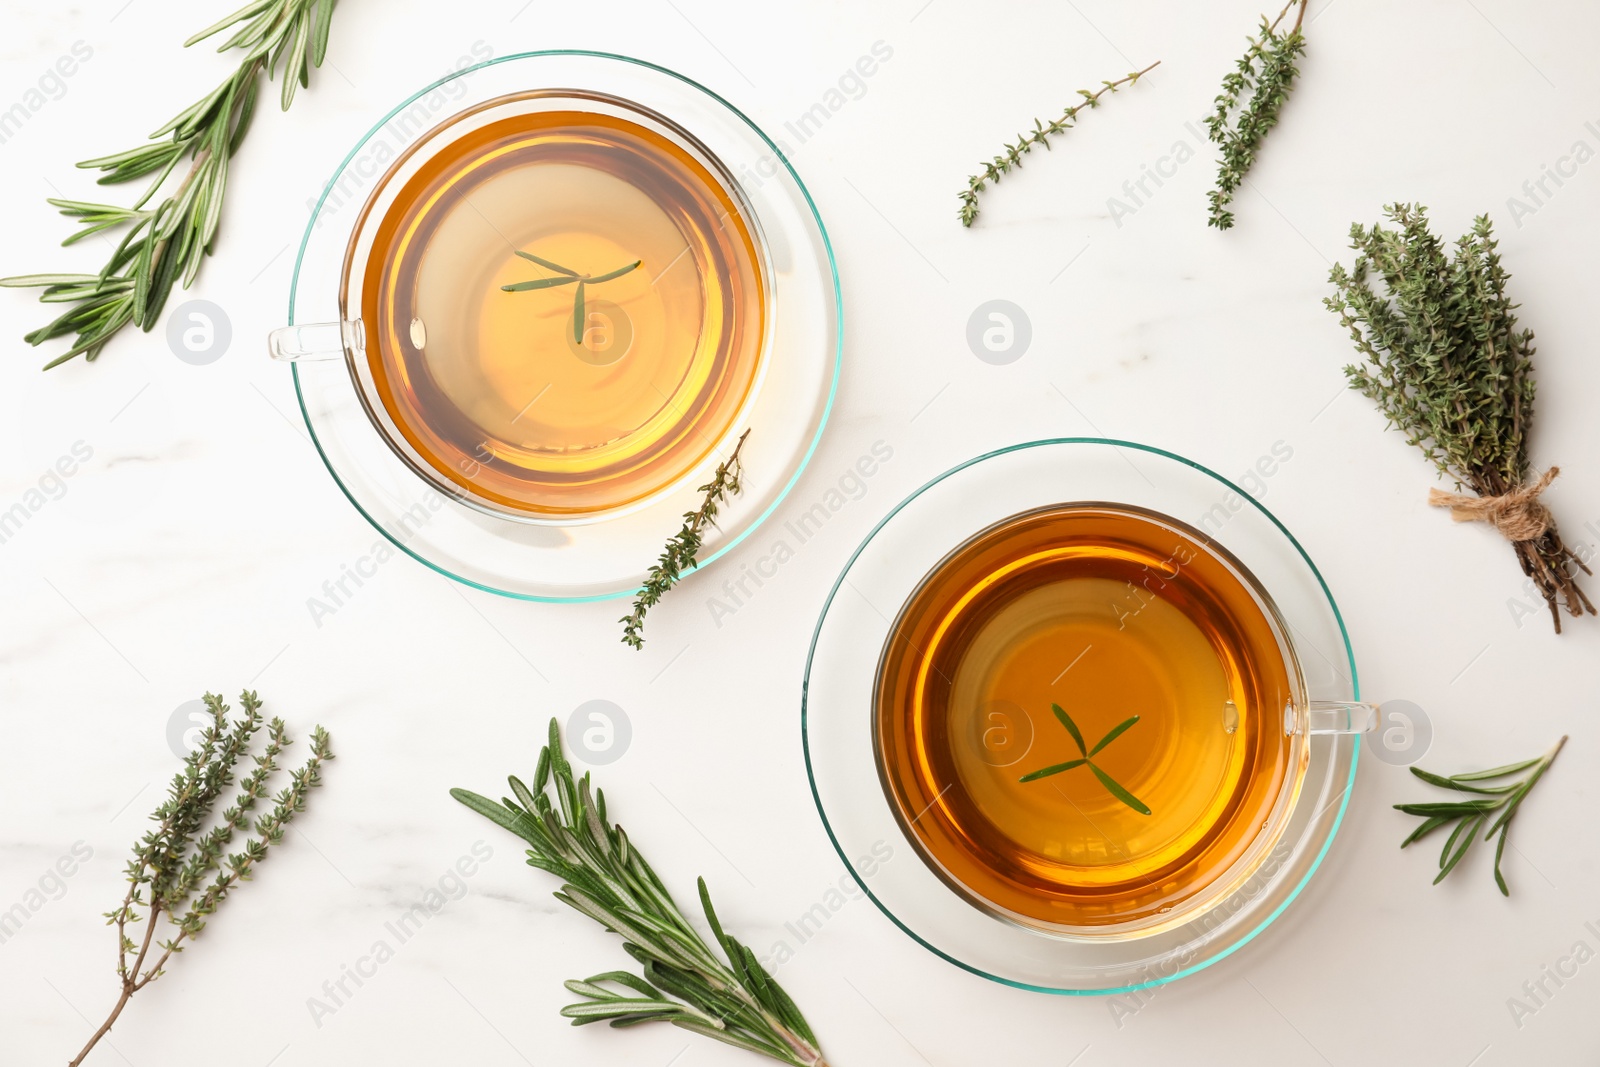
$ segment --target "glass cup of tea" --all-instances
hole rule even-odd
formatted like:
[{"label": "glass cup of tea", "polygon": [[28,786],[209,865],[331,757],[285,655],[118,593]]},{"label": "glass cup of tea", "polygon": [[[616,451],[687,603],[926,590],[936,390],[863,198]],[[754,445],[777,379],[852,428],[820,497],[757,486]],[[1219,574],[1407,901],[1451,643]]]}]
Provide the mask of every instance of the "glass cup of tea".
[{"label": "glass cup of tea", "polygon": [[820,434],[838,374],[837,285],[821,222],[788,162],[749,120],[703,88],[661,68],[620,57],[564,52],[505,57],[459,72],[402,105],[368,135],[325,190],[297,263],[291,323],[268,338],[272,357],[292,364],[312,437],[346,492],[394,543],[445,572],[496,591],[542,599],[582,599],[631,591],[717,467],[738,455],[746,486],[709,540],[703,563],[749,532],[787,491]]},{"label": "glass cup of tea", "polygon": [[1353,660],[1332,598],[1298,541],[1246,491],[1190,461],[1146,446],[1096,439],[1039,441],[987,454],[934,479],[891,512],[854,555],[825,605],[807,665],[802,731],[814,796],[841,857],[894,853],[859,879],[868,895],[907,932],[951,962],[1002,982],[1057,993],[1110,992],[1156,984],[1215,962],[1256,935],[1292,901],[1322,861],[1348,802],[1360,736],[1379,725],[1380,709],[1359,697]]}]

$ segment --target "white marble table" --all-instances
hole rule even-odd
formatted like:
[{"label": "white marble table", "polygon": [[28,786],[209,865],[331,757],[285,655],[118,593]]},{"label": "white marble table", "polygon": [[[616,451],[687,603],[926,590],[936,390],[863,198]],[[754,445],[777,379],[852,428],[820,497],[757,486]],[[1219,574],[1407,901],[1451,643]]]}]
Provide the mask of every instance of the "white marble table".
[{"label": "white marble table", "polygon": [[[1481,854],[1445,886],[1430,887],[1432,855],[1396,849],[1409,823],[1388,806],[1417,794],[1403,769],[1365,760],[1347,823],[1317,881],[1266,936],[1216,967],[1134,1002],[1018,993],[951,968],[907,939],[866,901],[848,902],[782,969],[837,1064],[1511,1064],[1591,1062],[1600,1048],[1600,902],[1590,809],[1600,764],[1594,690],[1600,621],[1580,621],[1558,640],[1539,616],[1517,618],[1523,583],[1507,545],[1424,506],[1431,470],[1340,377],[1351,349],[1321,301],[1348,227],[1396,198],[1423,200],[1449,234],[1491,212],[1539,355],[1537,462],[1565,468],[1548,497],[1570,541],[1591,547],[1600,534],[1594,252],[1600,241],[1600,78],[1593,61],[1600,11],[1576,2],[1316,0],[1302,82],[1239,201],[1239,227],[1223,236],[1203,225],[1213,157],[1195,127],[1260,10],[1256,1],[965,5],[946,0],[771,7],[709,0],[588,4],[349,2],[339,5],[327,67],[288,117],[265,108],[236,166],[218,252],[191,294],[224,308],[235,336],[225,359],[199,367],[176,360],[160,335],[121,338],[99,361],[42,374],[16,337],[42,319],[26,294],[3,295],[0,512],[23,501],[28,515],[0,544],[0,691],[7,726],[0,764],[0,908],[26,913],[0,945],[0,1062],[64,1062],[113,1000],[113,939],[99,917],[121,897],[123,860],[175,763],[166,732],[173,709],[207,689],[256,688],[301,731],[325,722],[340,753],[309,813],[201,943],[135,1003],[90,1063],[188,1064],[218,1053],[245,1067],[347,1063],[730,1064],[753,1061],[673,1029],[571,1030],[557,1016],[564,979],[624,962],[610,938],[561,908],[509,840],[449,801],[444,790],[530,771],[545,721],[590,700],[612,700],[631,717],[632,748],[600,775],[616,812],[676,887],[707,875],[729,924],[763,951],[844,876],[812,809],[799,748],[798,695],[805,645],[825,588],[869,526],[907,491],[964,456],[1026,437],[1093,433],[1149,441],[1239,475],[1278,445],[1293,452],[1261,490],[1321,565],[1346,614],[1368,694],[1417,702],[1435,726],[1429,765],[1455,770],[1535,753],[1569,730],[1573,742],[1517,823],[1506,867],[1516,895],[1500,899]],[[847,356],[839,402],[822,448],[785,509],[804,511],[880,440],[894,455],[733,617],[710,612],[726,572],[768,551],[762,534],[671,595],[638,656],[616,642],[617,605],[531,606],[463,589],[404,558],[388,563],[333,615],[316,620],[307,603],[376,541],[325,473],[301,426],[287,370],[266,360],[261,338],[282,319],[292,250],[321,181],[377,114],[464,58],[563,45],[636,53],[703,80],[777,133],[819,104],[837,103],[792,152],[830,227],[847,291]],[[42,198],[93,195],[74,160],[127,146],[222,76],[228,62],[176,44],[214,14],[143,0],[44,5],[5,0],[0,58],[0,177],[10,209],[0,273],[97,267],[105,250],[53,251],[65,228]],[[1164,65],[990,195],[973,233],[955,224],[955,192],[1000,139],[1089,86],[1160,58]],[[963,336],[972,309],[997,297],[1025,308],[1034,336],[1024,358],[1002,367],[975,359]],[[429,887],[464,888],[330,1012],[313,1007]],[[870,77],[828,94],[874,45],[891,53]]]}]

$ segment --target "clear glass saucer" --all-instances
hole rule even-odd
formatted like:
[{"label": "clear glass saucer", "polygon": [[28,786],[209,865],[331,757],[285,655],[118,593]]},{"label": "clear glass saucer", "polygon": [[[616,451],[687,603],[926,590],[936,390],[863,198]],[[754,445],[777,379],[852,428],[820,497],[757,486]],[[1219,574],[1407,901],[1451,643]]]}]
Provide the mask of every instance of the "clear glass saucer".
[{"label": "clear glass saucer", "polygon": [[[870,900],[903,931],[938,956],[974,974],[1014,987],[1062,995],[1113,994],[1156,986],[1199,971],[1240,949],[1284,913],[1324,861],[1343,818],[1357,769],[1359,734],[1310,732],[1308,768],[1281,837],[1256,872],[1186,921],[1139,936],[1084,939],[1008,921],[954,892],[922,858],[897,817],[880,781],[873,730],[873,698],[880,656],[902,604],[951,550],[997,522],[1044,506],[1105,501],[1145,509],[1185,521],[1228,552],[1269,592],[1290,637],[1309,701],[1359,701],[1355,662],[1339,611],[1319,571],[1291,532],[1244,489],[1193,461],[1151,446],[1098,438],[1061,438],[1024,443],[980,455],[934,478],[889,512],[851,557],[828,594],[808,654],[802,700],[802,741],[813,798],[833,845]],[[862,856],[881,856],[887,844],[892,860],[857,866]]]},{"label": "clear glass saucer", "polygon": [[[773,141],[731,104],[686,77],[640,60],[595,51],[545,51],[498,57],[449,75],[400,102],[353,147],[327,184],[301,242],[291,285],[288,324],[337,323],[340,274],[352,226],[392,161],[439,123],[472,107],[537,88],[605,95],[665,117],[688,134],[723,168],[750,209],[750,221],[767,259],[771,326],[759,381],[732,434],[752,429],[741,454],[744,490],[724,506],[699,555],[705,567],[752,533],[790,492],[814,451],[832,406],[842,359],[842,308],[836,267],[825,229],[807,190]],[[293,362],[292,367],[300,406],[314,444],[337,484],[360,513],[397,548],[449,578],[497,594],[534,601],[588,601],[627,596],[637,590],[668,538],[678,530],[727,448],[720,448],[644,505],[584,522],[543,523],[499,515],[431,486],[390,447],[369,420],[345,360]]]}]

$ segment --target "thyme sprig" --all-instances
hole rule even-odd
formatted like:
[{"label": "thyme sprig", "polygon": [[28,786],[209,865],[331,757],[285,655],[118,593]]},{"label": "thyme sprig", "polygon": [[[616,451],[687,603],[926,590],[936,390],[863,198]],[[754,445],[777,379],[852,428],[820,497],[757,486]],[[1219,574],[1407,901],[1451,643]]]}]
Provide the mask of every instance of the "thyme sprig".
[{"label": "thyme sprig", "polygon": [[625,266],[597,276],[580,273],[528,252],[514,249],[515,255],[557,272],[556,276],[503,285],[501,289],[507,292],[521,292],[576,284],[573,324],[575,342],[582,344],[584,331],[586,287],[611,281],[627,274],[643,265],[641,259]]},{"label": "thyme sprig", "polygon": [[514,776],[508,779],[513,796],[498,803],[464,789],[451,789],[452,797],[528,842],[528,865],[550,872],[565,883],[555,897],[623,938],[623,949],[641,966],[641,974],[616,969],[564,984],[582,1000],[561,1009],[575,1026],[604,1021],[617,1028],[662,1021],[796,1067],[826,1067],[817,1038],[791,998],[762,967],[751,950],[726,932],[714,910],[704,878],[698,880],[700,903],[721,958],[675,903],[667,888],[623,830],[609,821],[603,791],[591,789],[589,773],[576,780],[562,749],[558,723],[550,721],[547,745],[541,750],[531,789]]},{"label": "thyme sprig", "polygon": [[[165,974],[171,958],[197,937],[229,896],[279,844],[293,817],[304,809],[308,793],[320,784],[321,764],[333,758],[329,735],[320,725],[313,730],[310,759],[301,767],[290,771],[290,783],[270,798],[267,786],[291,740],[282,719],[263,720],[260,700],[252,690],[240,695],[242,714],[230,723],[223,698],[209,693],[203,699],[213,719],[171,782],[166,799],[150,817],[157,825],[137,842],[125,872],[129,886],[121,905],[104,915],[117,928],[119,997],[110,1013],[68,1067],[77,1067],[112,1027],[134,994]],[[235,802],[222,811],[220,823],[205,829],[220,796],[234,783],[237,765],[247,757],[255,766],[241,777]],[[260,755],[251,752],[253,738],[265,725],[267,741]],[[236,834],[250,835],[236,854],[226,851]],[[137,942],[129,932],[142,921],[145,930]],[[257,816],[256,808],[271,804]]]},{"label": "thyme sprig", "polygon": [[739,437],[731,455],[717,467],[712,481],[697,490],[704,495],[699,509],[683,514],[684,525],[667,543],[635,599],[631,612],[620,619],[623,624],[622,642],[639,651],[643,646],[643,627],[645,615],[680,579],[685,572],[695,567],[705,528],[714,525],[720,506],[742,490],[740,453],[750,431],[746,429]]},{"label": "thyme sprig", "polygon": [[[1210,205],[1209,225],[1222,229],[1232,228],[1235,219],[1228,207],[1250,169],[1268,132],[1275,126],[1299,72],[1295,62],[1305,52],[1306,42],[1301,32],[1309,0],[1291,0],[1270,24],[1263,14],[1259,36],[1251,38],[1246,53],[1237,61],[1235,70],[1224,78],[1214,112],[1206,121],[1210,140],[1222,149],[1216,187],[1208,194]],[[1279,33],[1279,27],[1292,9],[1298,9],[1294,22],[1287,32]],[[1239,103],[1248,91],[1248,102]]]},{"label": "thyme sprig", "polygon": [[[1413,767],[1411,773],[1422,781],[1446,789],[1471,794],[1472,798],[1459,801],[1395,804],[1396,810],[1424,819],[1402,843],[1402,849],[1445,826],[1455,824],[1440,855],[1440,869],[1434,881],[1435,886],[1452,872],[1469,850],[1479,829],[1490,823],[1482,839],[1486,842],[1499,835],[1494,861],[1494,879],[1502,895],[1509,897],[1509,889],[1501,870],[1501,862],[1509,828],[1523,801],[1546,772],[1568,740],[1565,736],[1540,757],[1487,770],[1444,777]],[[1518,781],[1500,785],[1485,784],[1527,771],[1526,775]]]},{"label": "thyme sprig", "polygon": [[1080,752],[1080,758],[1044,767],[1022,776],[1018,782],[1027,783],[1086,765],[1104,787],[1119,801],[1143,815],[1151,815],[1151,809],[1092,761],[1092,757],[1098,754],[1140,720],[1140,716],[1134,715],[1113,727],[1091,748],[1087,748],[1082,734],[1076,723],[1060,705],[1052,703],[1052,711],[1057,719],[1067,731]]},{"label": "thyme sprig", "polygon": [[1527,441],[1534,417],[1533,331],[1519,330],[1490,220],[1482,215],[1451,250],[1430,232],[1424,207],[1397,203],[1384,210],[1395,228],[1353,226],[1349,235],[1357,256],[1350,269],[1336,263],[1329,275],[1336,292],[1324,301],[1348,331],[1364,362],[1344,367],[1350,386],[1369,398],[1444,475],[1483,498],[1475,508],[1436,490],[1432,502],[1452,507],[1454,515],[1491,520],[1512,541],[1519,563],[1546,600],[1557,633],[1561,630],[1561,602],[1571,616],[1596,612],[1576,577],[1591,570],[1564,544],[1547,509],[1535,499],[1554,473],[1532,481]]},{"label": "thyme sprig", "polygon": [[1060,117],[1047,123],[1035,118],[1033,131],[1018,134],[1016,143],[1005,145],[1004,152],[982,167],[980,173],[969,177],[968,186],[959,196],[961,204],[959,216],[963,226],[970,227],[978,216],[978,195],[990,183],[998,184],[1005,173],[1022,166],[1022,157],[1038,145],[1050,150],[1049,137],[1061,134],[1072,127],[1079,111],[1100,106],[1100,98],[1108,93],[1116,93],[1123,85],[1132,86],[1143,76],[1160,64],[1159,60],[1116,81],[1104,81],[1100,89],[1093,91],[1082,89],[1077,91],[1084,101],[1066,108]]},{"label": "thyme sprig", "polygon": [[[109,229],[128,227],[99,274],[48,273],[0,278],[0,287],[42,288],[41,303],[71,305],[61,316],[24,337],[32,345],[75,334],[71,348],[44,364],[47,370],[81,355],[92,362],[116,334],[130,324],[148,332],[156,325],[169,294],[180,279],[187,290],[215,243],[232,158],[248,131],[254,113],[260,75],[282,76],[281,108],[290,108],[297,85],[308,86],[310,70],[323,62],[335,0],[255,0],[187,40],[185,48],[243,22],[218,50],[244,49],[239,68],[215,89],[151,135],[151,143],[77,164],[80,168],[103,171],[98,185],[122,184],[155,174],[146,191],[131,208],[54,197],[47,202],[82,226],[62,243],[67,246]],[[153,207],[148,206],[185,159],[190,162],[175,190]]]}]

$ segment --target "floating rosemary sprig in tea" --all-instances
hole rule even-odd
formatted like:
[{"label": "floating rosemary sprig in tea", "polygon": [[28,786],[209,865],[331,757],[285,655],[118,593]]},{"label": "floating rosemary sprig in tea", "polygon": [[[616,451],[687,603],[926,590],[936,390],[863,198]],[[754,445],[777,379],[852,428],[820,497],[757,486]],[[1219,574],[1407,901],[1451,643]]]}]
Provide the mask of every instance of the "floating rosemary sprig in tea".
[{"label": "floating rosemary sprig in tea", "polygon": [[[109,1015],[68,1067],[77,1067],[115,1023],[133,995],[164,974],[171,957],[202,932],[208,919],[280,842],[293,817],[304,808],[308,792],[319,785],[321,765],[332,757],[329,734],[319,726],[313,730],[310,759],[300,768],[290,771],[290,784],[269,798],[273,807],[252,818],[257,804],[268,799],[268,780],[278,768],[278,759],[292,743],[280,718],[266,722],[267,742],[259,756],[251,752],[252,739],[263,726],[262,703],[253,691],[241,693],[242,715],[230,723],[229,708],[218,695],[206,694],[204,701],[213,719],[169,787],[168,798],[150,817],[158,825],[136,844],[125,872],[130,886],[120,906],[104,915],[117,928],[120,995]],[[242,777],[235,802],[222,812],[220,824],[203,831],[221,794],[234,783],[236,765],[247,757],[255,766]],[[238,853],[225,853],[237,832],[250,834]],[[146,929],[137,943],[128,932],[141,921]],[[158,930],[166,932],[166,939],[157,941]]]},{"label": "floating rosemary sprig in tea", "polygon": [[1052,712],[1065,728],[1079,750],[1081,758],[1045,767],[1024,775],[1018,780],[1024,784],[1086,765],[1106,789],[1118,800],[1143,815],[1151,815],[1151,809],[1094,763],[1091,759],[1139,721],[1141,716],[1135,715],[1116,725],[1091,748],[1086,748],[1084,739],[1078,727],[1068,714],[1057,704],[1052,704]]},{"label": "floating rosemary sprig in tea", "polygon": [[[1235,71],[1225,76],[1213,115],[1206,120],[1210,140],[1222,149],[1216,188],[1209,193],[1210,209],[1209,225],[1222,229],[1232,228],[1235,219],[1228,207],[1256,157],[1268,132],[1275,126],[1298,73],[1295,63],[1307,45],[1301,32],[1309,0],[1291,0],[1271,24],[1262,16],[1260,36],[1251,39],[1246,54],[1238,60]],[[1286,34],[1277,31],[1290,10],[1298,8],[1297,17]],[[1241,107],[1240,99],[1249,90],[1249,101]]]},{"label": "floating rosemary sprig in tea", "polygon": [[562,749],[558,724],[551,719],[547,744],[540,753],[531,790],[514,776],[508,779],[513,796],[498,803],[464,789],[451,789],[452,797],[528,842],[528,864],[554,874],[565,883],[554,896],[624,938],[623,949],[641,965],[641,974],[616,970],[565,983],[566,988],[584,999],[561,1010],[577,1026],[603,1020],[618,1028],[660,1021],[799,1067],[826,1067],[816,1036],[788,994],[763,969],[751,950],[725,932],[714,910],[703,877],[697,884],[707,925],[726,960],[719,957],[681,911],[661,880],[621,828],[608,820],[603,790],[592,791],[588,772],[576,781]]},{"label": "floating rosemary sprig in tea", "polygon": [[528,252],[515,250],[515,255],[557,272],[557,276],[504,285],[501,290],[508,292],[522,292],[576,284],[573,325],[575,343],[582,344],[584,331],[586,287],[607,282],[626,275],[641,266],[643,260],[637,260],[625,266],[600,275],[583,274]]},{"label": "floating rosemary sprig in tea", "polygon": [[1051,149],[1048,137],[1062,133],[1071,128],[1078,113],[1085,108],[1097,108],[1102,95],[1117,92],[1121,86],[1136,84],[1141,77],[1160,64],[1159,60],[1142,70],[1131,73],[1116,81],[1104,81],[1099,91],[1077,90],[1084,102],[1070,106],[1056,119],[1046,124],[1035,118],[1033,131],[1019,134],[1016,144],[1007,144],[1003,153],[984,165],[980,173],[969,177],[968,187],[959,195],[961,205],[959,216],[963,226],[970,227],[978,215],[978,194],[990,183],[998,184],[1005,173],[1022,166],[1022,157],[1036,145]]},{"label": "floating rosemary sprig in tea", "polygon": [[[0,286],[42,288],[42,303],[71,305],[60,317],[24,337],[31,346],[66,335],[75,335],[71,348],[45,364],[45,370],[82,355],[92,362],[114,335],[130,323],[147,332],[155,326],[170,292],[180,278],[187,289],[215,244],[231,159],[243,141],[253,118],[260,75],[282,75],[281,107],[288,110],[298,85],[309,85],[309,70],[323,63],[335,0],[256,0],[187,40],[186,47],[239,23],[245,24],[217,50],[246,50],[238,69],[212,92],[151,135],[152,144],[78,163],[78,167],[103,171],[99,185],[121,184],[155,173],[156,178],[132,208],[65,199],[47,201],[64,215],[81,221],[82,228],[62,242],[67,246],[108,229],[129,227],[99,274],[38,274],[0,279]],[[174,192],[152,208],[147,206],[185,158],[191,162]]]},{"label": "floating rosemary sprig in tea", "polygon": [[[1509,897],[1509,889],[1501,871],[1501,860],[1506,844],[1509,827],[1522,802],[1544,774],[1569,739],[1564,735],[1553,747],[1540,757],[1487,770],[1444,777],[1413,767],[1411,773],[1427,783],[1447,789],[1472,794],[1474,798],[1460,801],[1395,804],[1396,809],[1424,820],[1401,844],[1404,848],[1448,824],[1455,823],[1455,828],[1446,841],[1440,857],[1440,870],[1434,881],[1435,886],[1452,872],[1471,847],[1476,834],[1493,815],[1499,813],[1482,838],[1486,842],[1498,835],[1494,864],[1494,879],[1502,894]],[[1530,772],[1520,780],[1506,785],[1485,785],[1524,771]]]},{"label": "floating rosemary sprig in tea", "polygon": [[644,641],[642,633],[645,615],[680,579],[683,573],[697,566],[697,555],[702,543],[705,526],[714,524],[720,505],[741,491],[742,470],[740,452],[750,432],[747,428],[740,436],[731,455],[717,467],[712,481],[697,490],[704,494],[701,505],[696,511],[685,513],[683,526],[667,543],[657,563],[651,570],[644,585],[637,594],[631,612],[620,619],[624,628],[622,642],[637,650],[642,648]]},{"label": "floating rosemary sprig in tea", "polygon": [[1561,629],[1560,603],[1571,616],[1596,612],[1576,578],[1591,571],[1562,541],[1551,514],[1538,498],[1559,470],[1553,466],[1541,477],[1532,478],[1527,445],[1533,419],[1532,331],[1519,330],[1488,216],[1477,217],[1471,232],[1456,240],[1454,252],[1430,232],[1424,207],[1396,203],[1384,211],[1397,228],[1353,226],[1350,232],[1356,259],[1350,269],[1336,263],[1329,276],[1337,292],[1324,301],[1348,331],[1365,362],[1344,368],[1350,386],[1369,398],[1445,476],[1471,489],[1476,497],[1430,490],[1429,503],[1450,509],[1456,521],[1489,521],[1512,543],[1521,566],[1547,602],[1556,631]]}]

